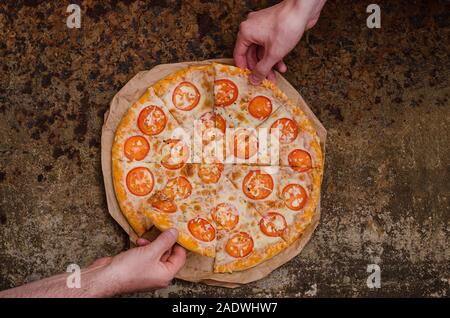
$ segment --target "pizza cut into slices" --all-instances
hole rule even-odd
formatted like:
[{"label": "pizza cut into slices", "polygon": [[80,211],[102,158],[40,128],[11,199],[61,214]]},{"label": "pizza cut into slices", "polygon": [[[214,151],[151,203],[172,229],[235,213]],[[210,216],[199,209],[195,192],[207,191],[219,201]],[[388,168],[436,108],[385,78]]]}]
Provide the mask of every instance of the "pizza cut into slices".
[{"label": "pizza cut into slices", "polygon": [[202,255],[215,258],[214,272],[223,273],[248,269],[276,255],[300,237],[312,220],[319,202],[323,160],[319,139],[307,116],[268,80],[257,86],[250,85],[248,78],[250,72],[231,66],[214,63],[209,65],[192,66],[168,76],[155,84],[128,110],[117,129],[112,151],[112,165],[115,191],[121,210],[136,233],[141,237],[153,224],[163,231],[176,227],[179,233],[178,243],[188,249]]},{"label": "pizza cut into slices", "polygon": [[179,126],[162,101],[155,94],[153,89],[149,88],[136,103],[133,104],[122,119],[116,132],[112,150],[112,160],[152,162],[158,162],[162,159],[159,155],[161,152],[166,140],[170,140],[175,130]]},{"label": "pizza cut into slices", "polygon": [[223,168],[218,165],[197,164],[187,163],[182,169],[176,170],[167,169],[163,166],[158,164],[154,164],[155,171],[155,180],[158,185],[157,189],[152,196],[148,198],[144,209],[146,214],[149,218],[160,230],[164,231],[171,227],[178,229],[181,234],[179,238],[179,243],[188,249],[209,257],[214,257],[215,253],[216,235],[215,223],[210,219],[210,214],[216,195],[216,184],[222,177]]},{"label": "pizza cut into slices", "polygon": [[305,172],[313,168],[321,169],[323,162],[322,152],[320,146],[320,141],[317,135],[313,129],[308,118],[299,110],[295,115],[286,107],[282,106],[258,128],[266,128],[272,136],[272,140],[276,140],[277,135],[279,143],[270,143],[268,147],[276,147],[264,153],[276,154],[279,150],[279,165],[284,167],[289,166],[300,172]]},{"label": "pizza cut into slices", "polygon": [[155,171],[150,163],[138,162],[129,162],[116,160],[112,162],[113,174],[113,182],[118,203],[122,211],[128,222],[135,232],[140,236],[144,234],[152,225],[150,221],[146,216],[142,208],[142,206],[147,198],[151,197],[155,190]]},{"label": "pizza cut into slices", "polygon": [[263,217],[249,208],[247,202],[240,192],[231,181],[225,178],[219,184],[217,189],[222,195],[216,199],[214,208],[211,212],[211,217],[217,226],[217,241],[214,271],[220,273],[238,271],[244,270],[252,267],[274,256],[287,247],[287,243],[280,237],[281,233],[276,233],[267,227],[263,221]]}]

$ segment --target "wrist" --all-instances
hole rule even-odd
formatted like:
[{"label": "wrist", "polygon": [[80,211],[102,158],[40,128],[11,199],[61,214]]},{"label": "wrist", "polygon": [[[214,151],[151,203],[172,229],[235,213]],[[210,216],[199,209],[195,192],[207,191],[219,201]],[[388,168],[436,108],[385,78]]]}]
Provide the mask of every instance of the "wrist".
[{"label": "wrist", "polygon": [[120,287],[119,278],[112,265],[111,264],[112,258],[106,258],[102,263],[98,265],[94,264],[87,268],[82,274],[82,284],[84,280],[85,281],[91,293],[90,297],[111,297],[121,293]]}]

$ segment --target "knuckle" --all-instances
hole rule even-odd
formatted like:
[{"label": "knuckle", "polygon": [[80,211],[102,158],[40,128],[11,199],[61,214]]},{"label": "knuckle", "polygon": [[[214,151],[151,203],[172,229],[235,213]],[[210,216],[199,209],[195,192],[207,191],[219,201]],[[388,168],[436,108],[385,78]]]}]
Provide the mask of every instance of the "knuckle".
[{"label": "knuckle", "polygon": [[249,35],[250,27],[247,21],[245,21],[241,23],[239,27],[239,32],[244,36],[245,36]]}]

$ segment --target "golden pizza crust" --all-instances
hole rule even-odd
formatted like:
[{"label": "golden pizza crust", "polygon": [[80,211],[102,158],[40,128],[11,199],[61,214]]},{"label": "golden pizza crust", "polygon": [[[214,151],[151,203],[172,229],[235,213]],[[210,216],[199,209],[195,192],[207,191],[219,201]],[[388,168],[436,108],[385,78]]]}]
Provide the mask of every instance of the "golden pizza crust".
[{"label": "golden pizza crust", "polygon": [[279,253],[283,250],[288,247],[288,243],[283,241],[269,246],[262,251],[254,251],[247,256],[243,258],[239,259],[223,264],[214,264],[214,272],[219,273],[231,273],[235,271],[240,271],[248,269],[257,265],[273,257]]},{"label": "golden pizza crust", "polygon": [[125,179],[124,163],[115,159],[112,163],[113,182],[115,190],[117,200],[122,211],[128,222],[138,236],[141,236],[152,227],[152,223],[145,215],[139,206],[134,206],[130,201],[127,194],[126,185],[123,180]]},{"label": "golden pizza crust", "polygon": [[208,257],[215,257],[216,250],[214,246],[207,246],[201,242],[192,237],[188,231],[186,223],[183,221],[174,222],[171,218],[171,214],[162,212],[150,207],[144,209],[146,215],[152,222],[160,231],[165,231],[171,228],[176,228],[179,234],[177,242],[182,246],[189,250]]}]

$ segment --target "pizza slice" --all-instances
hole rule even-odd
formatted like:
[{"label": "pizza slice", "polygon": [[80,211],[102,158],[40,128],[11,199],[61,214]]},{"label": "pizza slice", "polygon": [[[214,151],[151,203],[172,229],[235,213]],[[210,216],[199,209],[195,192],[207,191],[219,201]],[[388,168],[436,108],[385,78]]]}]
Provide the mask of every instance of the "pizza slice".
[{"label": "pizza slice", "polygon": [[173,133],[179,126],[167,109],[164,104],[155,94],[153,89],[149,88],[138,101],[133,104],[122,119],[116,131],[115,137],[112,149],[112,161],[118,160],[125,161],[159,162],[162,158],[157,155],[161,153],[161,149],[164,144],[165,140],[170,140]]},{"label": "pizza slice", "polygon": [[158,82],[153,86],[157,95],[161,98],[169,110],[173,115],[180,125],[184,127],[188,132],[192,133],[195,121],[200,119],[205,113],[213,111],[213,92],[214,68],[210,65],[199,65],[185,68],[166,77]]},{"label": "pizza slice", "polygon": [[263,217],[266,223],[270,225],[276,231],[282,233],[281,237],[289,244],[298,239],[305,229],[310,223],[313,217],[319,202],[320,195],[321,175],[319,170],[315,169],[305,173],[300,173],[289,167],[280,167],[280,179],[277,200],[258,202],[251,202],[252,208]]},{"label": "pizza slice", "polygon": [[308,119],[301,111],[297,111],[295,115],[286,107],[282,106],[270,117],[262,124],[257,128],[263,128],[270,131],[271,137],[278,136],[279,143],[275,143],[277,138],[272,138],[269,146],[273,150],[265,152],[273,156],[279,149],[279,165],[285,167],[290,166],[297,171],[301,172],[305,172],[313,168],[321,169],[323,165],[323,159],[320,145],[320,141],[317,135],[313,129]]},{"label": "pizza slice", "polygon": [[222,176],[222,168],[216,165],[196,164],[187,163],[184,167],[178,170],[167,169],[162,165],[154,164],[157,188],[153,196],[147,199],[147,203],[145,207],[145,213],[159,229],[163,231],[173,227],[179,231],[180,235],[178,242],[187,248],[200,254],[211,257],[215,256],[216,232],[215,227],[210,217],[210,214],[216,194],[216,184]]},{"label": "pizza slice", "polygon": [[248,203],[241,193],[230,180],[224,177],[218,185],[217,191],[221,195],[215,200],[215,205],[211,213],[211,217],[217,226],[217,239],[216,254],[214,266],[214,272],[230,272],[244,270],[252,267],[276,255],[286,247],[287,243],[280,237],[279,233],[271,232],[265,225],[261,216],[253,210],[248,208]]},{"label": "pizza slice", "polygon": [[113,181],[117,200],[122,212],[135,232],[140,236],[146,232],[152,225],[142,209],[142,205],[155,191],[155,171],[151,164],[142,162],[129,162],[116,160],[112,162]]},{"label": "pizza slice", "polygon": [[214,90],[214,111],[222,116],[226,121],[227,127],[233,128],[242,127],[249,128],[256,127],[269,117],[280,105],[280,101],[286,98],[270,81],[264,80],[261,85],[255,86],[250,83],[248,78],[250,71],[233,66],[213,63],[215,71]]}]

